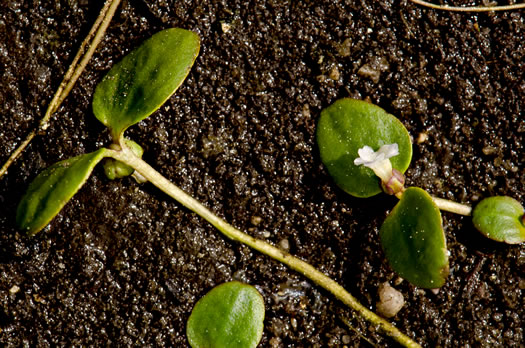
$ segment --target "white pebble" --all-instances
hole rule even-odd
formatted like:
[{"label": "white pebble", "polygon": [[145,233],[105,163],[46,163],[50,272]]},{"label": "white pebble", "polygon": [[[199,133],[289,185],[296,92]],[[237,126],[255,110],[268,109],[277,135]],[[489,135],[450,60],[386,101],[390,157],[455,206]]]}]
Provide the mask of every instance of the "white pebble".
[{"label": "white pebble", "polygon": [[388,282],[384,282],[379,288],[378,295],[379,293],[379,300],[376,304],[376,308],[379,314],[386,318],[390,318],[395,316],[401,309],[404,305],[405,301],[402,293],[390,286]]}]

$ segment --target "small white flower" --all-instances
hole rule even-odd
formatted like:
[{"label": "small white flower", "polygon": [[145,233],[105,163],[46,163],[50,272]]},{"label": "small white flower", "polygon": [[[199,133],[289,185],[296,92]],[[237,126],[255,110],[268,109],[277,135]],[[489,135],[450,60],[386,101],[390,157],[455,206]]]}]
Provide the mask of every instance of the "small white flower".
[{"label": "small white flower", "polygon": [[376,152],[369,146],[365,146],[358,150],[359,157],[354,160],[354,165],[364,165],[368,167],[375,162],[381,161],[399,155],[398,143],[393,144],[388,144],[384,145]]},{"label": "small white flower", "polygon": [[354,165],[363,165],[373,170],[376,175],[386,184],[392,176],[392,166],[389,158],[399,155],[398,143],[390,144],[383,145],[376,153],[369,145],[359,149],[358,152],[359,157],[354,160]]}]

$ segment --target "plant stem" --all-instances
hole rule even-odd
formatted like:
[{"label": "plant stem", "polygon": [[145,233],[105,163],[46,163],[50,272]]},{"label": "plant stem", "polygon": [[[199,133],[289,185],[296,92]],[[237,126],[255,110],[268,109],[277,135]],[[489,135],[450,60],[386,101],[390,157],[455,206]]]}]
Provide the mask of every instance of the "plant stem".
[{"label": "plant stem", "polygon": [[[457,214],[466,216],[470,216],[472,211],[472,207],[468,205],[463,204],[448,200],[436,197],[431,195],[432,200],[437,206],[441,210],[451,212]],[[404,188],[403,190],[396,193],[395,196],[400,200],[405,190]]]},{"label": "plant stem", "polygon": [[482,12],[499,11],[503,11],[516,10],[525,8],[525,3],[521,3],[509,5],[497,6],[457,6],[439,5],[431,3],[426,1],[420,0],[409,0],[416,4],[434,9],[447,11],[464,12]]},{"label": "plant stem", "polygon": [[[0,178],[5,174],[10,166],[25,149],[36,135],[39,132],[47,129],[49,125],[49,121],[52,115],[59,107],[71,90],[73,86],[89,61],[102,38],[121,0],[107,0],[92,28],[82,43],[74,59],[64,77],[37,128],[31,131],[26,138],[10,156],[0,170]],[[86,46],[88,47],[86,52]]]},{"label": "plant stem", "polygon": [[470,216],[472,211],[472,207],[467,205],[436,197],[432,196],[431,196],[434,202],[438,207],[441,211],[442,210],[466,216]]},{"label": "plant stem", "polygon": [[309,264],[261,240],[256,239],[238,230],[216,215],[192,197],[173,184],[140,158],[136,157],[129,148],[123,147],[122,151],[107,150],[109,156],[130,166],[154,185],[180,203],[209,222],[227,237],[246,245],[284,264],[302,274],[331,293],[345,304],[357,312],[361,316],[373,324],[378,326],[387,334],[406,347],[421,347],[415,342],[390,323],[365,307],[354,297],[336,282]]}]

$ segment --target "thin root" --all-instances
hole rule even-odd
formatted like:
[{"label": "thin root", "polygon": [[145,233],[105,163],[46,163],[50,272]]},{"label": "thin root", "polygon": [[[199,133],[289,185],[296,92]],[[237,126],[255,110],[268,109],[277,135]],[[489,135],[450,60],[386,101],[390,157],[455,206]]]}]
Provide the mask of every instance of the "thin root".
[{"label": "thin root", "polygon": [[9,157],[0,170],[0,178],[5,174],[10,166],[18,157],[40,131],[44,131],[48,128],[50,119],[52,115],[59,107],[71,90],[78,78],[85,68],[87,64],[101,40],[121,0],[107,0],[97,19],[87,36],[82,43],[74,59],[64,77],[47,109],[46,113],[40,122],[38,127],[30,132],[26,138]]},{"label": "thin root", "polygon": [[509,11],[523,9],[525,8],[525,3],[521,3],[509,5],[495,6],[467,6],[469,7],[461,6],[438,5],[426,1],[420,0],[409,0],[418,5],[438,10],[450,11],[459,12],[479,12],[502,11]]}]

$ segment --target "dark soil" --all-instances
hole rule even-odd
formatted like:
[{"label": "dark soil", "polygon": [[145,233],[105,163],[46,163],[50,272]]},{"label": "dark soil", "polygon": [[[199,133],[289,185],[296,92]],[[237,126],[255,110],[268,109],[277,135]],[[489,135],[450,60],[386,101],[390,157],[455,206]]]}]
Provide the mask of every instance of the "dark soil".
[{"label": "dark soil", "polygon": [[[0,182],[0,345],[8,347],[29,346],[186,346],[185,323],[195,302],[214,286],[234,278],[252,284],[264,295],[267,310],[261,347],[332,347],[391,346],[395,343],[302,276],[248,248],[228,240],[202,220],[150,185],[139,185],[131,179],[108,181],[99,166],[87,183],[46,230],[31,240],[14,227],[15,207],[31,180],[42,170],[56,161],[96,149],[110,140],[107,132],[91,113],[93,89],[113,64],[155,32],[172,26],[194,30],[202,39],[201,53],[185,83],[156,114],[129,130],[127,135],[145,147],[145,159],[167,177],[237,227],[281,247],[306,260],[339,282],[366,306],[374,310],[379,284],[398,279],[384,260],[377,230],[396,200],[383,194],[371,199],[354,199],[337,188],[320,162],[315,141],[315,124],[322,109],[341,97],[367,99],[399,117],[414,139],[414,158],[406,180],[438,196],[470,204],[490,195],[507,195],[524,202],[525,70],[525,12],[455,14],[419,8],[406,1],[261,1],[128,1],[121,5],[92,61],[44,134],[38,136]],[[392,321],[404,332],[427,347],[523,347],[525,308],[525,245],[511,246],[491,242],[475,232],[470,219],[444,212],[443,217],[449,250],[451,273],[445,286],[436,294],[403,282],[394,286],[404,294],[406,304]],[[0,3],[0,159],[2,163],[41,118],[53,94],[102,5],[100,1],[7,1]]]}]

